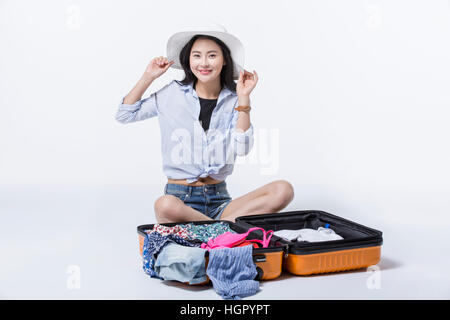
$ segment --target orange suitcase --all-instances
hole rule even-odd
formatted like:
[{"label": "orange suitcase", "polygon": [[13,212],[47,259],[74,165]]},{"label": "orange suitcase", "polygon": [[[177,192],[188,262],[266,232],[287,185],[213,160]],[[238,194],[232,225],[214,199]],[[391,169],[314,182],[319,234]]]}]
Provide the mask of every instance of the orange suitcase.
[{"label": "orange suitcase", "polygon": [[382,232],[322,211],[308,210],[304,211],[293,211],[281,213],[247,216],[237,218],[235,223],[247,229],[257,226],[264,229],[277,231],[286,229],[295,230],[305,228],[316,229],[327,225],[344,239],[321,242],[309,242],[303,241],[293,242],[285,240],[274,235],[274,242],[285,245],[286,251],[282,263],[283,268],[294,275],[307,275],[343,271],[364,268],[378,263],[381,256]]},{"label": "orange suitcase", "polygon": [[[287,244],[280,241],[274,235],[271,240],[268,248],[253,248],[253,260],[255,263],[258,274],[257,280],[270,280],[279,277],[282,272],[282,261],[284,254],[287,249]],[[143,253],[143,247],[146,233],[144,231],[153,229],[154,224],[150,224],[146,225],[142,225],[137,227],[139,242],[139,246],[141,257]],[[248,229],[232,222],[221,220],[222,223],[227,223],[232,230],[238,233],[245,233]],[[257,230],[250,233],[247,239],[263,239],[261,231]],[[195,224],[210,224],[220,222],[215,220],[204,221],[190,222]],[[185,222],[181,223],[171,223],[162,224],[160,225],[172,227],[178,224],[185,224],[189,222]],[[207,264],[208,253],[206,251],[206,262]]]}]

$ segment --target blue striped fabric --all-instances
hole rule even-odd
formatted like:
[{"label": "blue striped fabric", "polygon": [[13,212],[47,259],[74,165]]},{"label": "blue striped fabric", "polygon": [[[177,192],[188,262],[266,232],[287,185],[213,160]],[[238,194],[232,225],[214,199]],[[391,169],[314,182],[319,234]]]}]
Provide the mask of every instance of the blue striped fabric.
[{"label": "blue striped fabric", "polygon": [[255,294],[259,289],[259,282],[254,280],[257,275],[256,267],[252,258],[253,245],[249,245],[241,247],[216,249],[209,250],[209,260],[206,273],[211,280],[213,284],[214,289],[222,298],[227,299],[238,300],[243,297]]}]

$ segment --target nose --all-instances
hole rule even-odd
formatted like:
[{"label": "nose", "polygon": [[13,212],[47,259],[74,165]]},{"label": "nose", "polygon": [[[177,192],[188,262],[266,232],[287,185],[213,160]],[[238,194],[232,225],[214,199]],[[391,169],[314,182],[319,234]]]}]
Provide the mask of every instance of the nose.
[{"label": "nose", "polygon": [[202,61],[201,66],[205,68],[209,68],[208,67],[207,57],[206,56],[202,58]]}]

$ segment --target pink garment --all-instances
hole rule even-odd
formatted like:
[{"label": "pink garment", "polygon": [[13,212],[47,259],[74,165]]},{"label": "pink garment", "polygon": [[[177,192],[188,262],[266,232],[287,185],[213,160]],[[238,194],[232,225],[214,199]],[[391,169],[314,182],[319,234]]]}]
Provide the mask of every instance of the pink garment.
[{"label": "pink garment", "polygon": [[[202,243],[201,248],[204,249],[229,248],[237,246],[245,241],[261,243],[263,248],[267,248],[270,242],[270,240],[274,231],[273,230],[265,231],[263,228],[255,227],[250,229],[245,233],[241,234],[231,233],[232,232],[227,232],[215,238],[210,240],[206,243]],[[256,230],[263,230],[263,240],[252,239],[250,240],[246,240],[250,232]]]}]

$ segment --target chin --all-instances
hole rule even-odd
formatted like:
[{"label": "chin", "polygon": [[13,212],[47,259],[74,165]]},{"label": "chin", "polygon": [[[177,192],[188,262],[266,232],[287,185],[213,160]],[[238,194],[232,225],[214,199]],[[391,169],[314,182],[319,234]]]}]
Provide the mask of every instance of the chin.
[{"label": "chin", "polygon": [[205,82],[207,82],[212,81],[217,79],[217,77],[212,75],[205,76],[201,75],[200,74],[197,78],[202,81]]}]

